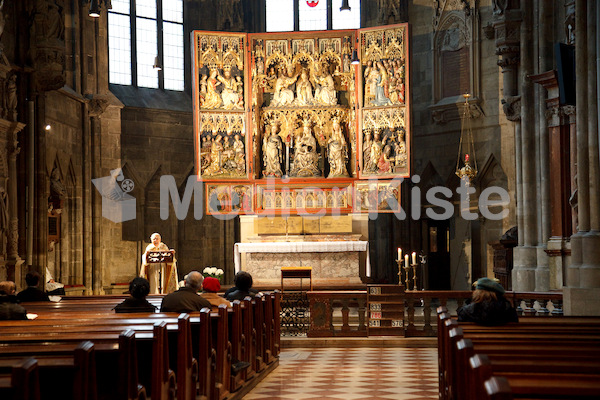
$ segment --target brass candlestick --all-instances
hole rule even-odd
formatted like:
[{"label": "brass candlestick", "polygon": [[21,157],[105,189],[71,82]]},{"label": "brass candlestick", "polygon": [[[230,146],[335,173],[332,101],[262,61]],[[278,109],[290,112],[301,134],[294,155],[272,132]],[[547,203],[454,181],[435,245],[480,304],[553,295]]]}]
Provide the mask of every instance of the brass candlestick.
[{"label": "brass candlestick", "polygon": [[405,286],[406,290],[409,290],[409,285],[410,281],[409,277],[410,271],[410,266],[406,262],[403,268],[405,272]]},{"label": "brass candlestick", "polygon": [[402,286],[402,260],[396,260],[396,262],[398,265],[398,269],[399,285]]},{"label": "brass candlestick", "polygon": [[413,276],[413,290],[417,290],[418,286],[417,285],[417,271],[416,269],[418,265],[417,263],[412,263],[411,266],[412,266]]}]

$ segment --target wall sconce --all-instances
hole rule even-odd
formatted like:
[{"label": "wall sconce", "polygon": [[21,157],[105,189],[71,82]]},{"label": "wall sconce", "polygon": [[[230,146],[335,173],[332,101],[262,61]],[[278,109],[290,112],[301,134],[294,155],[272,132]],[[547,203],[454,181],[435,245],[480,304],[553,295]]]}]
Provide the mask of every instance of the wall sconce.
[{"label": "wall sconce", "polygon": [[158,56],[156,56],[155,59],[153,67],[154,70],[158,71],[162,70],[162,67]]},{"label": "wall sconce", "polygon": [[89,0],[90,2],[90,6],[88,15],[93,18],[99,18],[100,16],[101,7],[101,3],[104,3],[107,9],[112,9],[112,7],[111,0]]},{"label": "wall sconce", "polygon": [[340,8],[340,11],[348,10],[349,12],[351,9],[351,7],[349,5],[349,0],[342,0],[342,4]]}]

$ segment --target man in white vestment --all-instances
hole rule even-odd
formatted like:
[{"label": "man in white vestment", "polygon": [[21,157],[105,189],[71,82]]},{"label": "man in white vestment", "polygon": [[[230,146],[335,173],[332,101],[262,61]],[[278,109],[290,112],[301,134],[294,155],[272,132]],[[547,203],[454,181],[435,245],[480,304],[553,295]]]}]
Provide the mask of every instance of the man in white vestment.
[{"label": "man in white vestment", "polygon": [[153,252],[167,252],[174,253],[174,250],[169,248],[166,244],[162,243],[160,233],[153,233],[150,238],[152,243],[149,244],[142,255],[142,264],[140,272],[140,276],[146,278],[150,283],[150,294],[162,294],[171,293],[177,290],[178,279],[177,275],[176,260],[173,256],[173,262],[148,262],[148,253]]}]

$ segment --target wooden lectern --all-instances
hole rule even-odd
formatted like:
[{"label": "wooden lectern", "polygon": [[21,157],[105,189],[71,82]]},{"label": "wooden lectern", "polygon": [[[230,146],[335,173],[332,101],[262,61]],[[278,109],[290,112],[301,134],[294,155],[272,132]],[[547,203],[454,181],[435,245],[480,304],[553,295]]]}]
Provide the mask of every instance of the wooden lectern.
[{"label": "wooden lectern", "polygon": [[[173,251],[169,250],[163,251],[151,251],[147,252],[146,256],[146,260],[147,264],[157,264],[166,263],[166,278],[165,287],[169,288],[168,287],[171,274],[172,265],[174,258]],[[159,268],[159,293],[163,293],[163,286],[162,288],[163,281],[162,272],[162,268]]]}]

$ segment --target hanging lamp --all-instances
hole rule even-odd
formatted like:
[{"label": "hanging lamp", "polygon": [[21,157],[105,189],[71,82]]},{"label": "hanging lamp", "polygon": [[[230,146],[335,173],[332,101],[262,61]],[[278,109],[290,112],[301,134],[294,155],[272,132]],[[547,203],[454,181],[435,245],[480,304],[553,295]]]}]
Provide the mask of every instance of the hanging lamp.
[{"label": "hanging lamp", "polygon": [[471,124],[471,120],[470,107],[468,101],[471,95],[467,93],[462,95],[465,99],[462,117],[461,118],[461,132],[456,169],[456,174],[460,179],[465,181],[466,186],[470,186],[471,182],[476,178],[478,172]]}]

